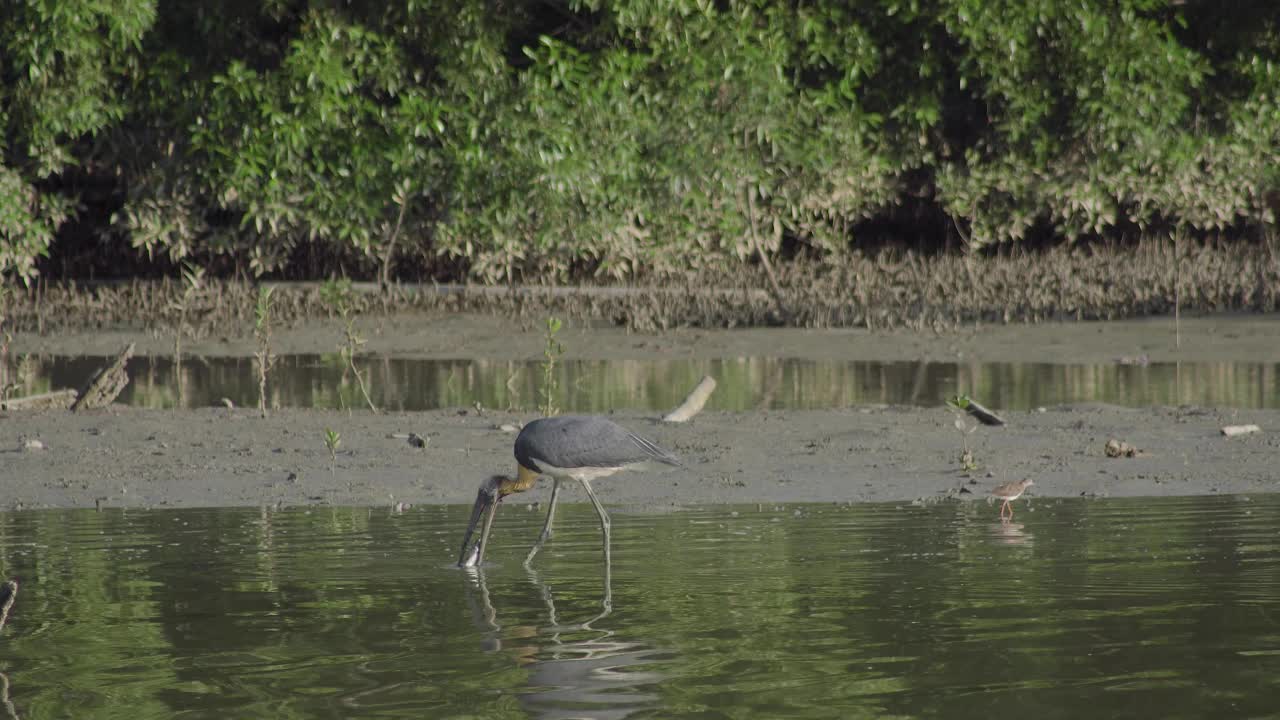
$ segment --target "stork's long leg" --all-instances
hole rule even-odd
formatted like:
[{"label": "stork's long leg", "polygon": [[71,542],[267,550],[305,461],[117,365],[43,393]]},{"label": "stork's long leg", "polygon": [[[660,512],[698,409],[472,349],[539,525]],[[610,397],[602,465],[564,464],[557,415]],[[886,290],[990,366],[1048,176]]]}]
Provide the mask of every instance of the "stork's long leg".
[{"label": "stork's long leg", "polygon": [[582,484],[598,514],[601,525],[603,544],[605,571],[605,578],[604,582],[605,590],[603,603],[606,613],[611,607],[611,540],[610,536],[611,522],[608,514],[594,492],[588,480],[582,479]]},{"label": "stork's long leg", "polygon": [[553,483],[551,495],[549,502],[548,512],[541,532],[537,540],[530,550],[524,562],[524,566],[528,567],[552,533],[552,528],[556,506],[561,485],[561,480],[558,478],[553,478]]}]

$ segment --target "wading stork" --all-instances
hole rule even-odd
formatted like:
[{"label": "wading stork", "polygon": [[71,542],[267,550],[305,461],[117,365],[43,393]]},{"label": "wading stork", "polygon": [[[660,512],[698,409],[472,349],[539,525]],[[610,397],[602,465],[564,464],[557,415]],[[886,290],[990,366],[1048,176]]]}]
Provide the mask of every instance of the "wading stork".
[{"label": "wading stork", "polygon": [[[506,496],[530,489],[540,475],[551,476],[553,483],[546,520],[538,538],[525,559],[525,565],[529,564],[550,536],[562,480],[580,481],[599,517],[606,568],[611,564],[610,535],[610,518],[590,485],[593,480],[609,476],[623,470],[643,468],[657,464],[680,466],[680,461],[675,455],[606,418],[598,416],[561,416],[535,420],[525,425],[513,443],[517,469],[515,477],[496,475],[481,483],[461,548],[458,564],[464,567],[481,563],[499,501]],[[472,552],[468,552],[473,532],[481,522],[480,537]]]}]

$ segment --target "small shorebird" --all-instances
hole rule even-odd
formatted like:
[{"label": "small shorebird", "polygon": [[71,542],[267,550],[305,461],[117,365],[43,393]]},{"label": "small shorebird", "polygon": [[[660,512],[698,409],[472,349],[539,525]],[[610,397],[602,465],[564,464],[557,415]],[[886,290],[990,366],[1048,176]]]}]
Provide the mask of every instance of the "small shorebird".
[{"label": "small shorebird", "polygon": [[1029,479],[1024,479],[1020,481],[1011,482],[999,485],[991,491],[991,495],[996,498],[1004,501],[1001,507],[1001,518],[1006,519],[1005,511],[1008,510],[1007,519],[1012,519],[1013,515],[1013,511],[1011,503],[1022,495],[1028,487],[1034,484],[1033,480]]},{"label": "small shorebird", "polygon": [[[600,519],[607,569],[610,561],[610,518],[591,487],[591,480],[608,476],[623,470],[640,468],[656,463],[677,466],[682,465],[676,456],[609,420],[598,416],[563,416],[534,420],[523,428],[513,445],[518,471],[515,477],[492,476],[481,484],[457,563],[463,568],[481,563],[498,502],[505,496],[530,489],[540,475],[550,476],[553,481],[547,516],[541,534],[524,561],[527,566],[550,536],[561,480],[576,480],[582,484]],[[471,537],[483,518],[479,542],[468,553]]]}]

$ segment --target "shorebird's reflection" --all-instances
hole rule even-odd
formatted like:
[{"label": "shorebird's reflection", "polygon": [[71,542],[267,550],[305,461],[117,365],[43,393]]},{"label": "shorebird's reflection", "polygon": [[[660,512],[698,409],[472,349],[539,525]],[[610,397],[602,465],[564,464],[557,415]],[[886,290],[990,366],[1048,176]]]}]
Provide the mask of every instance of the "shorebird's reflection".
[{"label": "shorebird's reflection", "polygon": [[1032,543],[1033,534],[1026,530],[1023,523],[1014,523],[1006,519],[990,525],[991,534],[998,544],[1013,545],[1028,545]]},{"label": "shorebird's reflection", "polygon": [[528,670],[528,689],[517,693],[518,702],[532,715],[542,718],[611,720],[654,709],[661,698],[645,689],[661,680],[661,675],[648,669],[636,670],[630,669],[659,662],[658,651],[638,643],[616,639],[615,631],[593,626],[612,613],[611,593],[606,582],[599,612],[582,622],[561,623],[552,589],[534,570],[526,568],[528,580],[537,589],[545,607],[548,624],[543,628],[525,625],[503,626],[489,590],[484,567],[466,568],[472,591],[468,596],[477,626],[485,631],[483,646],[486,651],[510,653],[518,665]]}]

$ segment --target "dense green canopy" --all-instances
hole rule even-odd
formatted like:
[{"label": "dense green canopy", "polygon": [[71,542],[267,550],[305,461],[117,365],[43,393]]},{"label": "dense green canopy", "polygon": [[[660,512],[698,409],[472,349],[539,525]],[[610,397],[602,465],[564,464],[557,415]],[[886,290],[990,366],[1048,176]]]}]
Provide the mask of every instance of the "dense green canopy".
[{"label": "dense green canopy", "polygon": [[1268,0],[1209,4],[1170,0],[792,0],[576,0],[500,3],[487,0],[297,1],[12,0],[0,14],[0,273],[25,280],[91,257],[99,270],[163,268],[184,259],[222,271],[316,277],[335,272],[507,280],[583,277],[618,279],[697,268],[729,267],[756,252],[803,247],[825,255],[854,249],[887,226],[937,245],[946,233],[972,246],[1039,238],[1121,237],[1167,227],[1234,232],[1274,226],[1280,182],[1280,8]]}]

